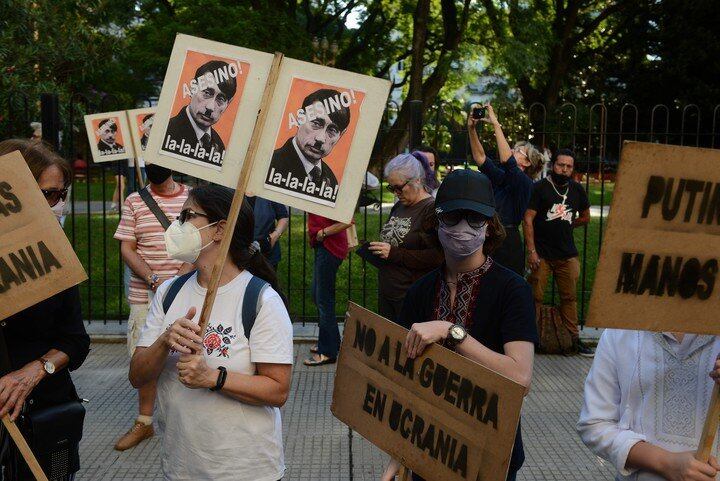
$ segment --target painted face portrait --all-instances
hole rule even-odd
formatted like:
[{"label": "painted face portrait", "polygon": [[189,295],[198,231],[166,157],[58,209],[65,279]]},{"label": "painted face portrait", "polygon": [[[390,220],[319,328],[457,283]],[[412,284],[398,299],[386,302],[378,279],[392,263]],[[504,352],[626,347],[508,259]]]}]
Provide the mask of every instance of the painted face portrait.
[{"label": "painted face portrait", "polygon": [[324,111],[322,103],[318,101],[314,104],[316,115],[314,119],[306,122],[298,127],[296,138],[296,142],[303,155],[309,160],[314,161],[318,161],[330,154],[333,148],[341,137],[344,131],[340,129]]},{"label": "painted face portrait", "polygon": [[[209,82],[205,89],[201,90],[194,94],[189,105],[189,111],[193,119],[200,128],[206,129],[217,123],[227,108],[231,99],[226,96],[214,82]],[[213,75],[208,75],[207,78],[211,79]]]},{"label": "painted face portrait", "polygon": [[144,120],[140,128],[141,132],[146,136],[150,134],[154,121],[154,115],[150,115],[149,117]]},{"label": "painted face portrait", "polygon": [[100,139],[104,142],[109,145],[115,145],[117,129],[117,125],[113,121],[109,120],[100,125],[98,131],[98,135]]}]

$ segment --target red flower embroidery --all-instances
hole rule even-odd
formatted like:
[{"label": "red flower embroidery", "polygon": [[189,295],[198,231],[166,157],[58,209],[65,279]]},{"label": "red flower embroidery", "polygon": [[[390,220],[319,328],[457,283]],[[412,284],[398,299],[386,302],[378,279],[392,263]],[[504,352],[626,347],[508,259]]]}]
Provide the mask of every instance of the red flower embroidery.
[{"label": "red flower embroidery", "polygon": [[229,348],[232,342],[232,340],[236,338],[236,334],[232,334],[233,327],[229,326],[225,327],[221,324],[216,326],[209,326],[203,342],[207,355],[210,355],[216,352],[217,357],[222,357],[229,358]]},{"label": "red flower embroidery", "polygon": [[205,347],[211,350],[215,350],[221,346],[222,341],[219,335],[215,333],[210,333],[205,337],[204,344]]}]

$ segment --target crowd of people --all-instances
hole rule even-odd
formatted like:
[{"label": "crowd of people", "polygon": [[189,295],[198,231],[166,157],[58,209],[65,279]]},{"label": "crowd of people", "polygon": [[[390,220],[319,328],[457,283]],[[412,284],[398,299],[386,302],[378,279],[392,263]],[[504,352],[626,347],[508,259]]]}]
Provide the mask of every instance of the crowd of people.
[{"label": "crowd of people", "polygon": [[[404,345],[409,358],[419,357],[427,346],[437,342],[531,389],[539,319],[549,275],[553,274],[560,300],[559,314],[580,355],[595,356],[587,381],[577,431],[589,449],[617,467],[617,480],[713,480],[720,469],[714,456],[707,462],[694,460],[713,383],[720,382],[720,341],[716,336],[606,329],[595,351],[580,341],[575,291],[580,269],[573,230],[590,222],[590,205],[584,189],[573,179],[575,154],[569,149],[556,149],[549,162],[549,176],[539,178],[547,158],[527,140],[510,145],[491,105],[482,119],[467,117],[472,159],[479,169],[453,169],[441,179],[439,153],[426,147],[391,158],[384,166],[384,178],[396,201],[369,252],[378,259],[379,314],[409,330]],[[115,236],[130,273],[128,297],[130,308],[127,338],[130,383],[138,390],[138,415],[114,447],[122,452],[154,436],[154,424],[163,432],[162,469],[166,480],[191,479],[277,481],[285,475],[280,409],[289,397],[293,356],[293,326],[276,272],[281,256],[279,241],[289,224],[287,207],[252,195],[245,198],[232,233],[226,227],[234,192],[217,184],[191,188],[176,181],[168,168],[146,165],[147,187],[126,197]],[[91,344],[82,322],[78,287],[73,287],[0,322],[0,352],[7,352],[0,381],[0,413],[20,422],[24,416],[80,400],[69,373],[82,365]],[[307,231],[314,256],[311,294],[318,311],[319,337],[303,364],[311,367],[336,363],[341,340],[335,301],[337,271],[349,253],[348,230],[353,226],[309,213]],[[40,141],[11,140],[0,142],[0,155],[20,150],[51,209],[59,218],[73,177],[69,164]],[[0,481],[33,479],[6,433],[0,429]],[[222,239],[232,236],[206,332],[197,324]],[[526,458],[519,424],[506,479],[514,481]],[[57,480],[72,481],[79,468],[79,439],[71,439],[69,463]],[[488,158],[479,128],[489,123],[496,143],[497,159]],[[394,480],[401,464],[391,458],[381,480]]]}]

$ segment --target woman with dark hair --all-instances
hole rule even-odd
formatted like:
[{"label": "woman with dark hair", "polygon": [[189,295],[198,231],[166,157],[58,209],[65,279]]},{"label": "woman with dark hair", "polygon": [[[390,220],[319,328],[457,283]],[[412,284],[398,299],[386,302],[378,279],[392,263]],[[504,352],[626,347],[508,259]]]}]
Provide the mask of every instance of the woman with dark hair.
[{"label": "woman with dark hair", "polygon": [[[167,251],[172,257],[195,265],[197,271],[165,282],[158,288],[130,366],[130,381],[136,388],[157,379],[159,426],[163,435],[162,469],[166,480],[210,479],[215,480],[275,481],[283,477],[285,469],[283,452],[280,408],[286,401],[289,393],[293,358],[292,327],[284,301],[279,292],[275,272],[260,252],[251,247],[253,240],[253,211],[247,201],[243,202],[234,232],[225,232],[234,190],[210,184],[193,189],[178,219],[166,231]],[[197,322],[222,239],[226,235],[232,235],[229,255],[224,264],[215,301],[206,332],[201,334]]]},{"label": "woman with dark hair", "polygon": [[[74,414],[82,410],[69,372],[80,367],[88,355],[90,342],[82,320],[79,289],[75,286],[36,304],[0,322],[0,352],[7,350],[9,366],[0,357],[0,418],[9,413],[11,420],[17,420],[21,413],[29,417],[49,411],[62,405],[72,406]],[[0,156],[16,151],[21,153],[54,214],[60,219],[69,187],[72,181],[72,172],[68,162],[55,153],[48,144],[39,141],[14,139],[0,142]],[[17,481],[35,479],[0,426],[0,473],[5,472],[5,480]],[[64,471],[52,479],[72,480],[79,467],[79,438],[68,438],[66,465]],[[51,419],[65,426],[68,431],[82,432],[82,414],[72,420],[56,418]],[[52,467],[52,453],[38,459],[46,473],[57,472]],[[7,168],[0,163],[0,169]]]}]

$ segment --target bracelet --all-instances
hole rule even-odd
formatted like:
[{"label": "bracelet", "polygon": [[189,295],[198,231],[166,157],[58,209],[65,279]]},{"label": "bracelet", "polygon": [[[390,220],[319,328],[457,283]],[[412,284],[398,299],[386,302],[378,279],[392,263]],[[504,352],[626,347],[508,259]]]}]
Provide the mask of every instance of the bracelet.
[{"label": "bracelet", "polygon": [[212,391],[217,391],[222,389],[226,381],[227,375],[227,370],[225,367],[221,366],[219,367],[218,368],[219,372],[216,384],[213,388],[209,388],[211,392]]}]

